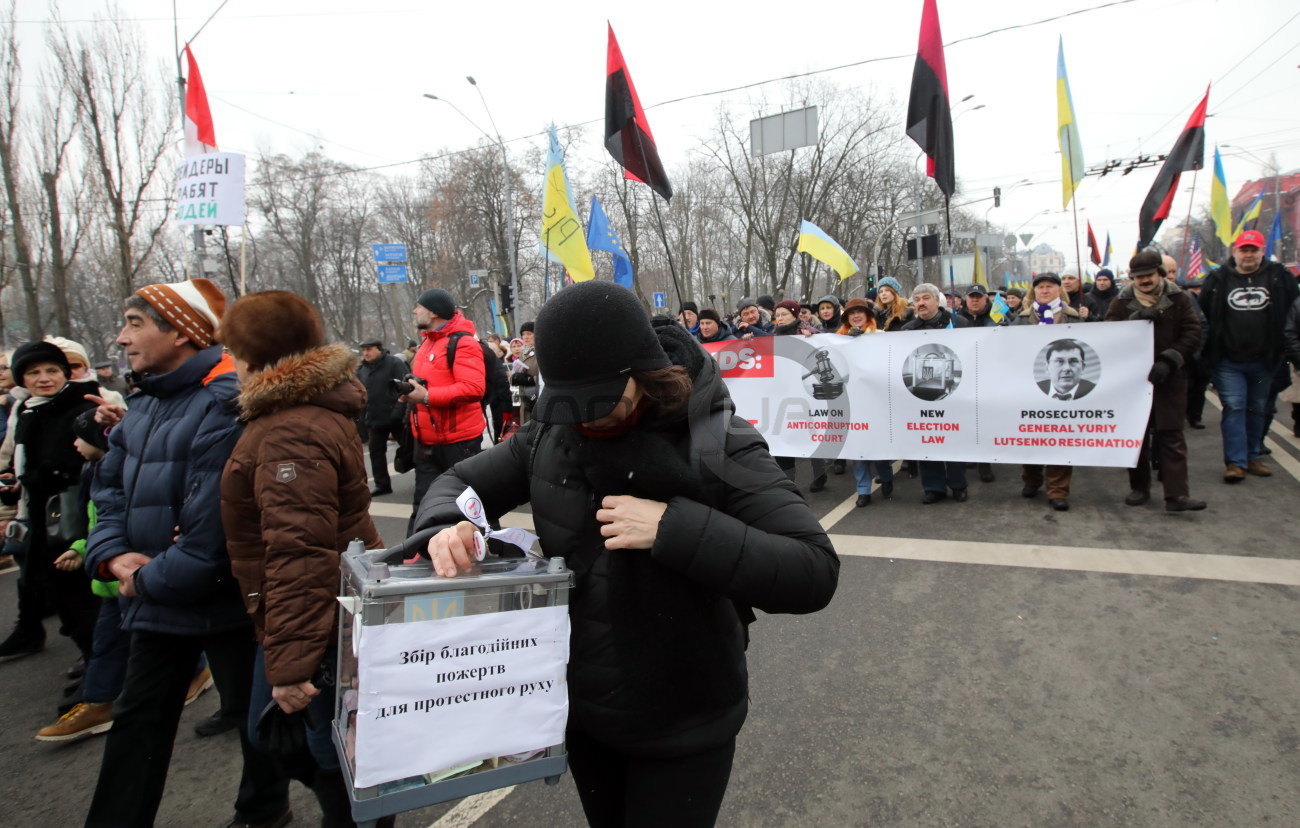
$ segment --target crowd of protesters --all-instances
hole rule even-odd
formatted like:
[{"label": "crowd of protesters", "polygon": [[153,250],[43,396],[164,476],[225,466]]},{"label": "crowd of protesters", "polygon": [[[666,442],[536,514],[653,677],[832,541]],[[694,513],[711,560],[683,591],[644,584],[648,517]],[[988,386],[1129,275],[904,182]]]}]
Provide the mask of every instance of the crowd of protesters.
[{"label": "crowd of protesters", "polygon": [[[1153,469],[1158,469],[1167,511],[1204,510],[1206,502],[1190,497],[1184,426],[1201,430],[1206,390],[1212,383],[1224,410],[1221,425],[1225,484],[1271,475],[1264,438],[1279,403],[1291,405],[1292,420],[1300,437],[1300,386],[1293,386],[1294,371],[1300,367],[1300,310],[1296,277],[1277,262],[1265,260],[1261,233],[1245,230],[1234,243],[1230,260],[1209,274],[1178,281],[1176,260],[1155,250],[1142,251],[1129,262],[1128,283],[1120,284],[1111,269],[1101,268],[1088,286],[1072,271],[1035,273],[1028,293],[1012,287],[994,292],[978,283],[959,292],[921,283],[907,297],[896,278],[883,277],[861,299],[825,295],[810,305],[764,296],[741,299],[732,313],[685,302],[677,317],[703,344],[778,335],[860,335],[913,330],[1140,320],[1152,321],[1155,346],[1149,378],[1154,387],[1153,407],[1137,466],[1129,472],[1130,491],[1123,501],[1133,507],[1150,501]],[[986,484],[997,480],[992,464],[903,460],[909,477],[921,477],[922,503],[968,500],[968,467]],[[1026,464],[1021,468],[1022,496],[1032,499],[1045,490],[1051,509],[1068,511],[1072,466]],[[870,506],[874,490],[887,499],[894,494],[894,460],[853,461],[858,507]],[[808,492],[825,490],[829,473],[845,474],[846,462],[813,459]],[[1086,379],[1075,388],[1050,390],[1062,400],[1087,392]],[[1066,362],[1083,358],[1082,347],[1048,356]],[[776,458],[793,481],[797,472],[794,458]]]},{"label": "crowd of protesters", "polygon": [[[547,379],[540,370],[531,322],[510,339],[480,335],[445,289],[426,290],[412,311],[419,338],[399,356],[375,338],[351,347],[327,343],[319,314],[305,300],[284,290],[250,294],[230,304],[214,283],[197,279],[143,287],[125,302],[118,345],[130,370],[121,376],[114,360],[93,364],[82,344],[57,337],[24,343],[0,358],[0,520],[5,539],[0,566],[18,565],[16,620],[0,647],[0,661],[16,661],[46,647],[45,619],[53,614],[81,657],[66,672],[68,687],[50,703],[55,722],[34,732],[40,741],[63,742],[108,733],[87,825],[151,825],[159,808],[182,708],[215,683],[222,709],[199,725],[201,735],[237,728],[242,757],[231,826],[283,826],[289,821],[288,784],[297,778],[317,795],[326,825],[352,825],[343,778],[327,727],[333,709],[338,551],[356,537],[372,548],[382,545],[369,513],[372,497],[392,493],[388,451],[396,444],[395,471],[416,471],[412,526],[435,479],[534,420]],[[1156,467],[1167,511],[1196,511],[1207,504],[1190,496],[1184,427],[1201,428],[1206,389],[1211,383],[1219,396],[1225,484],[1271,476],[1264,436],[1279,403],[1289,404],[1300,437],[1300,394],[1292,384],[1300,364],[1300,292],[1295,275],[1263,256],[1263,237],[1249,230],[1237,238],[1229,261],[1202,279],[1176,282],[1177,262],[1148,250],[1130,260],[1125,284],[1104,268],[1087,287],[1075,273],[1037,273],[1028,292],[974,285],[957,294],[923,283],[907,293],[895,278],[881,278],[865,297],[824,296],[809,304],[763,296],[742,299],[731,312],[684,302],[666,339],[698,373],[703,355],[690,338],[706,344],[774,336],[863,336],[912,330],[1149,320],[1155,335],[1148,378],[1155,390],[1148,431],[1124,503],[1134,508],[1149,502]],[[992,465],[882,458],[848,461],[813,459],[808,492],[818,492],[852,468],[857,507],[894,496],[896,463],[921,483],[921,502],[968,501],[970,467],[984,484],[997,480]],[[1024,465],[1021,493],[1031,499],[1045,489],[1051,508],[1068,511],[1072,467]],[[266,733],[278,714],[306,735],[292,750],[270,744]],[[779,485],[795,492],[796,458],[777,457]],[[1049,392],[1069,400],[1089,390],[1076,380]],[[1066,345],[1047,355],[1067,366],[1084,354]],[[579,347],[583,332],[565,333]]]}]

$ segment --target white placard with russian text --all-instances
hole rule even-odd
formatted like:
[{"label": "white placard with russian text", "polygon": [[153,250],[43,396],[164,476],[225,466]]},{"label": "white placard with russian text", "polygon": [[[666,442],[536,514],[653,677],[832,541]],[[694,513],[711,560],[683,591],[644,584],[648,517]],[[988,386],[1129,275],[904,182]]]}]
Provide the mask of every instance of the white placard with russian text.
[{"label": "white placard with russian text", "polygon": [[245,158],[242,154],[217,152],[188,157],[177,167],[176,194],[176,222],[182,225],[215,225],[238,226],[245,224]]}]

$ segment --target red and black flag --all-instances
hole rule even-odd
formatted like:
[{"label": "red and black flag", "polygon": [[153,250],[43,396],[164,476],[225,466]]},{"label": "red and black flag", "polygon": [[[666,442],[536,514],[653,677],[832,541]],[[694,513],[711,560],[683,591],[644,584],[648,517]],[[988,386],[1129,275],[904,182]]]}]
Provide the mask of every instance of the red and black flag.
[{"label": "red and black flag", "polygon": [[1209,87],[1205,95],[1194,111],[1161,168],[1153,185],[1142,205],[1139,218],[1139,249],[1145,248],[1154,238],[1161,224],[1168,217],[1177,190],[1180,174],[1185,171],[1202,169],[1204,159],[1204,125],[1208,101]]},{"label": "red and black flag", "polygon": [[1100,265],[1102,261],[1102,255],[1095,235],[1089,220],[1087,223],[1087,238],[1090,251],[1090,257],[1093,264]]},{"label": "red and black flag", "polygon": [[608,37],[605,132],[605,146],[614,158],[625,170],[625,178],[645,183],[666,200],[671,200],[672,189],[662,165],[652,133],[610,24]]},{"label": "red and black flag", "polygon": [[942,38],[935,0],[924,0],[919,43],[910,93],[906,125],[906,134],[921,147],[927,156],[927,174],[934,179],[945,196],[951,197],[955,189],[955,165],[953,145],[953,126],[950,108]]}]

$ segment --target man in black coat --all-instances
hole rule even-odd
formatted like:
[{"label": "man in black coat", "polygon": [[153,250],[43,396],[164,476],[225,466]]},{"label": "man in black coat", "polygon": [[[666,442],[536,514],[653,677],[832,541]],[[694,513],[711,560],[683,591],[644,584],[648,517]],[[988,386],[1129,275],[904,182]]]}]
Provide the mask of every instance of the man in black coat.
[{"label": "man in black coat", "polygon": [[1152,411],[1137,466],[1129,471],[1131,491],[1124,501],[1128,506],[1141,506],[1149,500],[1151,484],[1151,460],[1154,453],[1159,459],[1167,511],[1194,511],[1206,508],[1206,502],[1189,498],[1187,448],[1182,428],[1185,414],[1187,382],[1183,367],[1196,351],[1200,342],[1201,330],[1192,299],[1174,283],[1165,279],[1166,269],[1159,253],[1145,250],[1131,259],[1128,271],[1133,283],[1124,288],[1106,312],[1105,321],[1148,320],[1153,323],[1154,360],[1148,378],[1154,387]]},{"label": "man in black coat", "polygon": [[371,492],[372,496],[388,495],[392,490],[387,458],[387,446],[389,439],[400,440],[404,407],[397,402],[400,392],[397,383],[403,380],[409,371],[404,360],[387,352],[379,339],[373,339],[360,343],[362,362],[357,371],[358,378],[366,388],[367,403],[361,419],[366,435],[370,460],[373,486]]}]

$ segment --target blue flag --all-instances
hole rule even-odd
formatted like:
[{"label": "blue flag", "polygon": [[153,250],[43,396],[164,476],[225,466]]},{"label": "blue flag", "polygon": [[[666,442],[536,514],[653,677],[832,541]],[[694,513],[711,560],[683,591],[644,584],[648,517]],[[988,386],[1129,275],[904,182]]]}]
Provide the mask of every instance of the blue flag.
[{"label": "blue flag", "polygon": [[1281,251],[1281,245],[1283,236],[1282,225],[1282,217],[1281,212],[1276,212],[1266,244],[1265,259],[1272,259],[1276,253],[1280,259]]},{"label": "blue flag", "polygon": [[630,258],[610,224],[604,210],[597,197],[593,196],[591,205],[587,235],[587,244],[590,249],[604,250],[611,253],[613,258],[613,273],[615,282],[629,289],[633,289],[633,270]]}]

